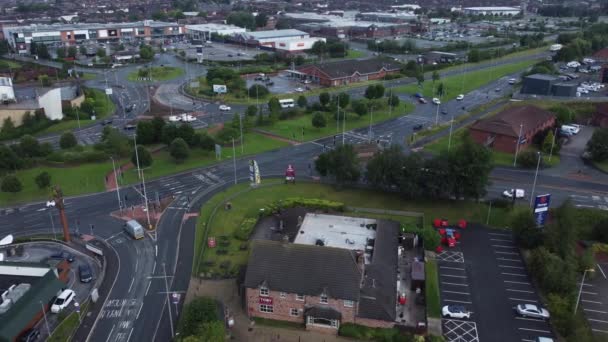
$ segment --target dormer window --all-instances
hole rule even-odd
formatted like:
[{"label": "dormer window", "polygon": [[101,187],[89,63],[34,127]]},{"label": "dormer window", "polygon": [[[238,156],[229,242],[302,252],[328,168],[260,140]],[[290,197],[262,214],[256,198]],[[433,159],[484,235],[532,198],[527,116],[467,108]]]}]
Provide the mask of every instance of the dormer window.
[{"label": "dormer window", "polygon": [[262,286],[261,288],[260,286],[260,296],[269,296],[269,289],[266,287]]},{"label": "dormer window", "polygon": [[320,303],[323,304],[328,304],[328,298],[326,294],[321,294],[320,299]]}]

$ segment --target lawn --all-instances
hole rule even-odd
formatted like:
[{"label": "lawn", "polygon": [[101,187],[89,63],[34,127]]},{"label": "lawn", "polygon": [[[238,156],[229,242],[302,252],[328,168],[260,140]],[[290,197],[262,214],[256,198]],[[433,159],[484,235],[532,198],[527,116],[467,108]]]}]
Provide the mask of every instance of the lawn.
[{"label": "lawn", "polygon": [[[466,63],[465,69],[474,66],[483,65],[489,63],[498,63],[515,58],[519,57],[528,56],[536,54],[547,51],[548,47],[544,46],[539,48],[529,49],[509,54],[502,57],[490,60],[486,60],[475,63]],[[464,67],[461,65],[455,65],[442,69],[441,72],[452,70],[462,69]]]},{"label": "lawn", "polygon": [[[339,129],[337,129],[337,123],[332,112],[326,114],[327,123],[326,127],[316,128],[312,126],[312,120],[313,114],[306,114],[293,119],[276,121],[272,126],[261,126],[260,128],[290,139],[302,140],[302,128],[304,128],[304,134],[303,141],[315,140],[319,138],[338,134],[342,132],[343,120],[340,120]],[[413,105],[402,101],[390,114],[388,108],[375,113],[373,113],[372,123],[376,123],[407,114],[413,109]],[[370,122],[370,115],[368,114],[361,117],[353,113],[348,113],[346,120],[346,130],[369,126]]]},{"label": "lawn", "polygon": [[[442,82],[446,93],[441,100],[445,102],[453,99],[459,94],[465,94],[481,87],[495,80],[522,70],[537,62],[534,60],[527,60],[525,61],[502,65],[485,69],[447,77],[441,79],[435,82],[435,88]],[[421,93],[424,97],[433,98],[433,82],[428,80],[423,83],[422,89],[416,84],[411,84],[395,88],[395,91],[406,93],[410,95],[417,93]]]},{"label": "lawn", "polygon": [[[448,151],[449,135],[446,135],[424,146],[424,150],[439,154]],[[494,165],[507,166],[513,166],[514,154],[502,152],[492,151]],[[457,147],[462,141],[466,128],[460,128],[452,133],[451,149]],[[543,154],[543,164],[551,167],[559,164],[560,160],[559,155],[553,155],[549,162],[549,155]],[[539,151],[533,146],[530,147],[524,151]]]},{"label": "lawn", "polygon": [[[149,76],[146,75],[145,77],[151,77],[153,81],[164,81],[171,80],[177,78],[181,76],[185,73],[182,68],[166,66],[160,67],[151,67],[151,75]],[[129,73],[128,77],[127,77],[129,81],[136,81],[141,82],[140,78],[142,77],[139,73],[140,69]]]},{"label": "lawn", "polygon": [[51,184],[55,184],[60,185],[65,196],[69,196],[104,191],[104,182],[106,174],[112,169],[111,161],[106,163],[93,163],[70,167],[56,167],[44,166],[23,170],[19,170],[15,174],[22,184],[23,188],[21,192],[14,194],[4,192],[0,192],[0,205],[4,206],[9,204],[30,202],[36,200],[47,200],[50,196],[50,189],[39,189],[34,180],[37,175],[44,171],[48,172],[51,176]]},{"label": "lawn", "polygon": [[358,50],[349,49],[347,53],[346,59],[355,59],[363,57],[363,52]]},{"label": "lawn", "polygon": [[[164,176],[212,164],[218,162],[213,151],[205,151],[197,148],[190,150],[190,157],[181,163],[176,163],[166,149],[158,153],[153,155],[153,164],[145,170],[145,179],[150,180]],[[256,133],[251,132],[244,134],[244,143],[242,151],[238,141],[235,141],[236,157],[238,158],[288,146],[288,143],[274,139],[269,138]],[[120,184],[130,184],[138,182],[137,173],[133,170],[125,172]],[[222,160],[232,159],[233,155],[233,151],[232,146],[227,146],[222,148]]]},{"label": "lawn", "polygon": [[14,61],[9,60],[5,59],[0,59],[0,64],[5,64],[12,69],[17,69],[21,68],[21,64]]},{"label": "lawn", "polygon": [[[223,262],[230,261],[232,268],[238,268],[237,265],[243,265],[247,259],[248,252],[240,250],[240,242],[233,238],[233,233],[245,218],[257,218],[259,209],[268,204],[287,197],[298,197],[341,202],[349,206],[356,207],[423,212],[425,225],[430,226],[432,219],[436,217],[443,217],[451,221],[465,218],[470,221],[481,222],[486,221],[488,209],[486,204],[463,201],[429,201],[425,200],[407,201],[397,194],[371,190],[351,189],[343,189],[339,190],[331,186],[314,183],[300,182],[294,185],[283,184],[282,180],[275,180],[263,179],[262,184],[270,183],[274,185],[250,189],[248,184],[239,184],[217,194],[213,197],[202,207],[195,240],[195,251],[200,251],[204,240],[204,228],[214,208],[218,207],[216,214],[208,224],[209,231],[208,236],[218,237],[227,236],[230,242],[227,255],[216,255],[215,250],[205,249],[203,260],[213,262],[213,266],[198,262],[200,255],[195,256],[194,270],[197,275],[202,272],[221,273],[217,267]],[[508,211],[499,207],[492,211],[492,221],[502,226],[507,220]],[[223,203],[229,200],[232,204],[232,210],[223,209]],[[411,223],[411,218],[403,217],[402,223]],[[360,216],[369,216],[366,214],[345,213]],[[231,198],[238,193],[237,197]]]},{"label": "lawn", "polygon": [[437,262],[434,260],[428,260],[425,264],[425,278],[426,280],[425,285],[425,289],[427,312],[427,316],[435,318],[441,318],[441,310],[440,299],[439,286],[438,271]]},{"label": "lawn", "polygon": [[608,173],[608,160],[600,162],[593,162],[593,165],[600,170],[606,173]]}]

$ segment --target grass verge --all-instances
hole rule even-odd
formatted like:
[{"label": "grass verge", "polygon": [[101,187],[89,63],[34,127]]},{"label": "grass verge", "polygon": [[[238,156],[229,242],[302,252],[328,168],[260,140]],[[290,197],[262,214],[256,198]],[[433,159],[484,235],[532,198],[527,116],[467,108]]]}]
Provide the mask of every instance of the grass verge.
[{"label": "grass verge", "polygon": [[439,286],[438,271],[437,262],[434,260],[428,260],[425,264],[425,280],[426,278],[425,287],[426,291],[425,294],[426,296],[427,314],[430,317],[437,318],[441,318],[441,312],[440,299]]},{"label": "grass verge", "polygon": [[597,168],[603,172],[608,173],[608,160],[600,162],[593,162],[593,165]]},{"label": "grass verge", "polygon": [[[77,328],[80,324],[79,313],[75,312],[72,312],[57,326],[51,335],[47,340],[49,342],[65,342],[70,341],[72,335]],[[80,315],[86,315],[88,307],[88,302],[81,306],[81,311]]]},{"label": "grass verge", "polygon": [[152,67],[150,70],[150,75],[146,74],[145,76],[140,76],[139,70],[134,71],[130,73],[126,78],[130,81],[139,82],[143,81],[139,78],[146,77],[151,77],[153,81],[164,81],[171,80],[177,78],[181,76],[185,73],[182,68],[166,66],[160,67]]}]

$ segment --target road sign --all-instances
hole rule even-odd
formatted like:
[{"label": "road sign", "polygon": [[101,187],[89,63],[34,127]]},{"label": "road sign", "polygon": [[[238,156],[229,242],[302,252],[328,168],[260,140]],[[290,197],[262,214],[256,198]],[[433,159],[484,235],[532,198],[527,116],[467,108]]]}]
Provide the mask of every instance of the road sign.
[{"label": "road sign", "polygon": [[112,95],[113,91],[112,92],[112,88],[106,88],[105,90],[105,94],[108,95]]},{"label": "road sign", "polygon": [[217,159],[221,159],[222,146],[218,144],[215,144],[215,151],[216,157]]},{"label": "road sign", "polygon": [[96,247],[86,243],[85,248],[88,250],[98,255],[103,256],[103,251],[100,249]]},{"label": "road sign", "polygon": [[175,305],[179,304],[180,298],[181,298],[181,294],[177,293],[173,293],[171,296],[172,300],[172,303]]},{"label": "road sign", "polygon": [[541,227],[545,224],[548,213],[550,202],[551,194],[540,195],[536,196],[534,206],[534,215],[537,227]]},{"label": "road sign", "polygon": [[213,88],[213,92],[220,94],[225,93],[227,93],[227,86],[225,85],[215,85],[214,83]]}]

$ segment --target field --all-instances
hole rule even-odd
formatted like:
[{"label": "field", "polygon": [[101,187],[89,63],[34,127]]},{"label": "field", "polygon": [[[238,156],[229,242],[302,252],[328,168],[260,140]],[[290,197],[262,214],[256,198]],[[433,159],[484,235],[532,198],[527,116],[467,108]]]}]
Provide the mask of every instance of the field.
[{"label": "field", "polygon": [[400,87],[394,89],[397,91],[412,95],[416,93],[421,93],[424,97],[431,98],[437,96],[433,96],[433,89],[443,82],[445,93],[441,101],[448,101],[453,99],[459,94],[465,94],[481,87],[495,80],[522,70],[534,64],[536,61],[532,60],[529,60],[516,63],[501,65],[480,70],[443,78],[435,82],[434,87],[432,81],[426,79],[421,90],[415,83]]},{"label": "field", "polygon": [[[218,207],[216,214],[208,223],[209,235],[217,238],[223,236],[228,237],[229,245],[227,255],[217,255],[215,250],[205,249],[203,260],[207,262],[213,262],[213,265],[198,262],[200,255],[195,255],[194,270],[195,274],[205,273],[222,274],[218,267],[222,262],[229,261],[231,268],[244,264],[247,258],[248,252],[240,249],[241,242],[233,238],[234,232],[245,218],[257,218],[259,209],[268,204],[287,197],[297,197],[313,199],[322,199],[344,203],[349,206],[382,209],[422,212],[424,216],[425,225],[430,225],[433,218],[441,216],[452,221],[463,218],[472,221],[486,221],[487,207],[484,203],[441,201],[430,201],[424,200],[408,201],[396,194],[386,193],[378,191],[354,189],[343,189],[339,190],[331,186],[314,183],[283,184],[282,180],[262,179],[263,184],[275,184],[268,186],[263,186],[256,189],[249,189],[249,184],[239,184],[217,194],[204,204],[201,210],[200,218],[198,222],[195,246],[195,251],[200,251],[204,240],[204,229],[214,209]],[[496,208],[492,213],[491,224],[502,225],[506,222],[507,210]],[[398,219],[405,224],[411,224],[411,218],[393,216],[392,219]],[[232,210],[223,210],[223,204],[226,200],[232,203]]]},{"label": "field", "polygon": [[[143,76],[146,77],[151,77],[153,81],[165,81],[177,78],[184,74],[184,70],[176,67],[163,66],[161,67],[151,67],[151,76]],[[140,78],[143,77],[139,75],[139,70],[131,72],[128,76],[128,81],[141,81]]]}]

